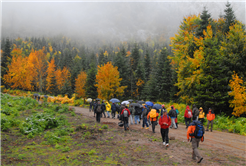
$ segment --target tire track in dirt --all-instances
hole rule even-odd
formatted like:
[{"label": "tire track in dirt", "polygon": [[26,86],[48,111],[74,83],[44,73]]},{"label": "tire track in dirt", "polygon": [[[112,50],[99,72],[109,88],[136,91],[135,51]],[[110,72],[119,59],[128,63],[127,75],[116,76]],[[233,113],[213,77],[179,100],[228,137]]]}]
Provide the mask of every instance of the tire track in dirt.
[{"label": "tire track in dirt", "polygon": [[[205,141],[200,144],[201,149],[202,148],[214,150],[219,150],[225,152],[225,155],[228,154],[235,156],[244,157],[242,158],[246,159],[246,136],[244,136],[236,134],[217,131],[209,132],[211,131],[206,131],[205,134]],[[187,141],[186,130],[185,126],[180,124],[178,129],[170,129],[169,132],[169,136],[175,136],[176,139],[183,141]],[[82,114],[85,116],[93,117],[94,112],[89,112],[89,108],[74,107],[75,109],[75,113]],[[101,118],[101,122],[113,122],[117,125],[119,121],[118,119],[106,118]],[[137,124],[139,125],[130,125],[130,129],[133,128],[131,129],[141,130],[141,125]],[[160,136],[160,127],[158,124],[156,127],[156,133],[153,135],[157,135]],[[145,132],[151,132],[152,130],[150,125],[149,131]],[[146,129],[145,129],[141,131],[145,131]]]}]

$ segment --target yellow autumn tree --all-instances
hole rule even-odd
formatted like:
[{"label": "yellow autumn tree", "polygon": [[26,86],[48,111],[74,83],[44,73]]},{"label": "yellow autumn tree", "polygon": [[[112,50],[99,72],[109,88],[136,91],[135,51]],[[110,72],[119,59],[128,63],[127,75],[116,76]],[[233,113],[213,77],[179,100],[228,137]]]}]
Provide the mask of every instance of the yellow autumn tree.
[{"label": "yellow autumn tree", "polygon": [[64,67],[62,71],[60,68],[56,70],[55,74],[56,82],[57,87],[59,91],[62,90],[63,86],[64,86],[66,81],[70,79],[71,75],[71,74],[68,69],[67,67]]},{"label": "yellow autumn tree", "polygon": [[87,75],[86,72],[82,71],[81,71],[77,78],[75,80],[75,91],[78,95],[78,97],[80,97],[84,98],[85,96],[85,87]]},{"label": "yellow autumn tree", "polygon": [[233,97],[233,100],[229,101],[230,105],[230,107],[234,108],[232,114],[236,116],[239,116],[246,112],[246,88],[242,79],[234,72],[234,74],[232,76],[232,80],[230,80],[229,86],[230,86],[232,91],[228,93],[230,94],[229,95]]},{"label": "yellow autumn tree", "polygon": [[98,82],[94,85],[97,87],[98,97],[104,99],[109,100],[110,98],[119,96],[123,95],[124,91],[124,89],[128,86],[120,86],[120,82],[122,79],[123,78],[119,78],[119,74],[118,67],[114,67],[111,62],[106,62],[108,63],[100,66],[98,66],[98,72],[96,76],[96,82]]},{"label": "yellow autumn tree", "polygon": [[52,62],[48,62],[47,75],[46,80],[47,84],[46,85],[46,89],[49,93],[53,93],[55,89],[55,69],[56,67],[54,58],[50,61]]}]

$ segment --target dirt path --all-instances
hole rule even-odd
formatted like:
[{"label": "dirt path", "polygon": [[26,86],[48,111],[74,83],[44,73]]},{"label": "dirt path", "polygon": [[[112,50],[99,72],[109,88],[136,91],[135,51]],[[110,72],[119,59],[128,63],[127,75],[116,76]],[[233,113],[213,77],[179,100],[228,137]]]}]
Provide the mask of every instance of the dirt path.
[{"label": "dirt path", "polygon": [[[205,140],[204,142],[200,144],[200,147],[204,149],[217,150],[221,151],[222,153],[229,154],[233,156],[236,156],[241,157],[246,159],[246,137],[244,136],[231,133],[227,133],[218,131],[214,131],[212,132],[209,131],[205,133]],[[185,126],[180,124],[178,129],[170,129],[169,132],[169,136],[175,136],[175,138],[182,141],[187,142],[186,131]],[[78,107],[74,107],[75,109],[75,113],[83,114],[85,116],[93,117],[93,112],[89,112],[89,109],[85,108]],[[117,125],[119,121],[118,119],[106,118],[101,118],[101,122],[113,122]],[[160,127],[158,124],[156,127],[156,133],[153,135],[160,137]],[[141,125],[130,125],[130,130],[133,129],[137,129],[141,130]],[[149,133],[152,135],[154,134],[151,132],[151,128],[150,126],[149,131],[145,130],[142,130],[144,132]]]}]

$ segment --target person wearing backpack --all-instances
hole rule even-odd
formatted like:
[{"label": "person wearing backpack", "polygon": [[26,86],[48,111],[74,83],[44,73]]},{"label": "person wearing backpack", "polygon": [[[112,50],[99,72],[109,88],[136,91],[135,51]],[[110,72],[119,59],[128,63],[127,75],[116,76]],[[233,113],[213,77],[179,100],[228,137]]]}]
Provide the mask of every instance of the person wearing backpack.
[{"label": "person wearing backpack", "polygon": [[89,112],[93,111],[92,110],[93,105],[93,101],[91,101],[90,104],[89,108]]},{"label": "person wearing backpack", "polygon": [[156,111],[156,109],[150,109],[152,110],[148,113],[147,118],[148,119],[150,119],[152,126],[152,132],[155,133],[155,127],[157,124],[157,118],[159,115]]},{"label": "person wearing backpack", "polygon": [[126,108],[123,104],[122,109],[121,115],[123,115],[124,128],[126,132],[126,130],[129,130],[128,123],[128,119],[130,115],[130,112],[128,108]]},{"label": "person wearing backpack", "polygon": [[143,130],[146,124],[146,129],[149,129],[149,126],[147,120],[148,111],[145,104],[144,106],[143,104],[143,109],[144,109],[142,113],[143,121],[142,126],[142,128]]},{"label": "person wearing backpack", "polygon": [[130,118],[129,116],[130,120],[130,124],[133,125],[133,116],[132,116],[134,112],[134,108],[131,104],[129,109],[130,113]]},{"label": "person wearing backpack", "polygon": [[178,109],[173,108],[176,110],[176,116],[175,123],[178,129],[178,117],[177,117],[179,113]]},{"label": "person wearing backpack", "polygon": [[171,122],[172,122],[170,127],[171,129],[174,125],[174,127],[176,130],[177,128],[175,121],[177,114],[175,109],[174,111],[174,107],[172,104],[171,109],[168,114],[171,118]]},{"label": "person wearing backpack", "polygon": [[101,106],[102,109],[101,118],[103,113],[104,117],[105,118],[106,118],[105,109],[106,111],[106,106],[103,100]]},{"label": "person wearing backpack", "polygon": [[98,101],[94,109],[94,111],[96,114],[96,120],[99,124],[100,122],[100,121],[102,110],[102,105],[101,107],[100,101]]},{"label": "person wearing backpack", "polygon": [[111,113],[112,115],[113,120],[115,118],[115,114],[117,109],[115,103],[112,103],[111,109],[112,111]]},{"label": "person wearing backpack", "polygon": [[211,108],[209,108],[209,111],[207,115],[207,119],[208,121],[207,126],[207,130],[205,131],[208,131],[209,129],[209,124],[211,124],[211,130],[210,131],[212,132],[213,122],[214,118],[215,120],[215,115]]},{"label": "person wearing backpack", "polygon": [[[200,140],[202,143],[204,140],[204,135],[205,133],[204,128],[201,122],[197,120],[193,120],[193,121],[189,126],[187,132],[187,138],[188,142],[192,142],[192,150],[193,148],[192,158],[193,160],[197,160],[198,164],[199,163],[203,160],[203,157],[199,154],[198,149]],[[191,136],[191,141],[190,139]]]},{"label": "person wearing backpack", "polygon": [[170,118],[167,114],[167,110],[163,110],[163,114],[160,118],[159,120],[159,124],[161,129],[160,130],[163,142],[163,145],[167,147],[169,146],[169,139],[168,135],[169,131],[169,127],[171,124],[171,120]]},{"label": "person wearing backpack", "polygon": [[199,111],[196,105],[194,103],[192,112],[193,116],[193,120],[198,120],[199,112]]},{"label": "person wearing backpack", "polygon": [[134,115],[135,117],[134,118],[135,124],[136,126],[138,121],[140,125],[140,116],[142,113],[142,109],[139,107],[135,107],[135,111]]},{"label": "person wearing backpack", "polygon": [[118,120],[119,119],[121,111],[120,108],[119,104],[116,104],[116,111],[118,115],[117,116]]},{"label": "person wearing backpack", "polygon": [[192,111],[190,109],[189,105],[187,105],[186,108],[184,116],[185,118],[186,130],[191,122],[192,115]]},{"label": "person wearing backpack", "polygon": [[203,112],[203,108],[201,106],[199,109],[199,115],[198,119],[203,125],[204,121],[205,113]]},{"label": "person wearing backpack", "polygon": [[97,102],[95,100],[93,104],[94,118],[96,114],[95,110],[95,106],[96,108]]},{"label": "person wearing backpack", "polygon": [[111,110],[111,106],[106,100],[106,109],[108,117],[106,118],[110,118],[110,113],[109,113]]}]

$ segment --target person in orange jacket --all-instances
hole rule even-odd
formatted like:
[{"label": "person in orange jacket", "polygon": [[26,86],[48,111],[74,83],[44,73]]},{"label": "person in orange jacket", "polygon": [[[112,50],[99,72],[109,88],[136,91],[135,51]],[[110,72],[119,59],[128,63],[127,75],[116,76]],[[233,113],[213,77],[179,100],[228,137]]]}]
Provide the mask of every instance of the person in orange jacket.
[{"label": "person in orange jacket", "polygon": [[[200,140],[202,142],[204,141],[204,137],[203,135],[205,132],[203,126],[200,121],[196,120],[193,120],[192,124],[191,122],[190,124],[187,131],[187,138],[188,142],[192,142],[192,150],[193,148],[192,158],[193,160],[197,160],[198,158],[198,163],[200,163],[203,159],[203,157],[199,154],[198,149]],[[197,138],[194,136],[192,136],[194,133],[197,125],[200,125],[203,129],[203,133],[201,138]],[[190,139],[191,136],[191,141]]]},{"label": "person in orange jacket", "polygon": [[152,110],[148,113],[147,118],[148,119],[150,119],[152,126],[152,132],[155,133],[155,125],[157,125],[157,118],[159,115],[159,113],[157,113],[156,109],[150,109]]},{"label": "person in orange jacket", "polygon": [[207,122],[207,130],[205,131],[208,131],[209,129],[209,124],[211,124],[211,128],[210,131],[212,132],[213,122],[214,118],[215,120],[215,115],[211,108],[210,107],[207,115],[208,124]]}]

